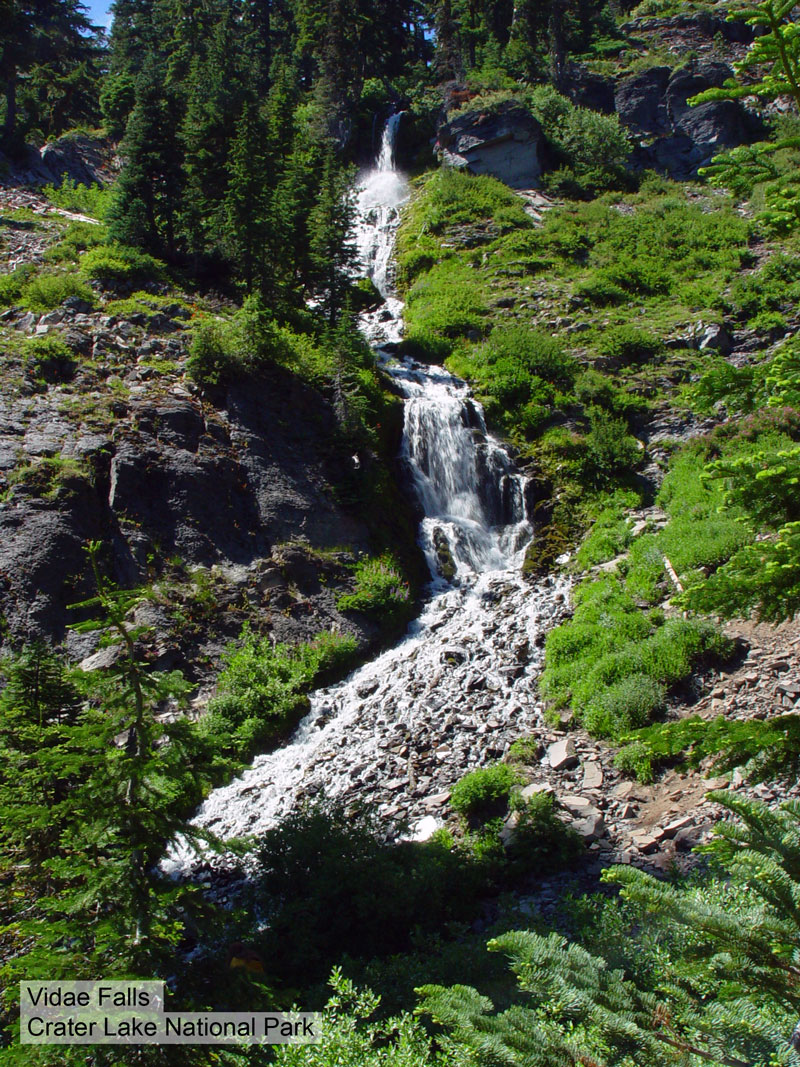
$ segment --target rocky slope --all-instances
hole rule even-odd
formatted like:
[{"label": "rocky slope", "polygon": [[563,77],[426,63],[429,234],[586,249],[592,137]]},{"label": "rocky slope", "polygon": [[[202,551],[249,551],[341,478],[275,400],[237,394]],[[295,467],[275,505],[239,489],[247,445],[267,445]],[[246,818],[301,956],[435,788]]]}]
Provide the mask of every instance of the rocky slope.
[{"label": "rocky slope", "polygon": [[[184,294],[165,295],[163,286],[134,308],[113,301],[122,294],[95,287],[94,306],[75,296],[45,314],[12,307],[2,313],[3,387],[0,402],[0,604],[6,635],[13,644],[38,638],[67,642],[68,653],[81,659],[93,646],[65,628],[75,618],[67,606],[91,594],[84,548],[89,540],[103,541],[113,575],[121,585],[152,584],[150,656],[162,666],[184,666],[204,678],[221,647],[249,617],[279,640],[298,641],[331,627],[355,634],[363,645],[375,639],[379,628],[362,616],[344,616],[336,609],[336,594],[351,587],[354,558],[372,549],[377,524],[394,536],[407,556],[413,549],[411,510],[394,486],[388,489],[386,516],[371,514],[359,503],[361,488],[382,469],[383,460],[371,454],[353,457],[341,432],[333,398],[277,366],[233,384],[209,400],[185,374],[189,330],[199,308]],[[40,264],[74,215],[56,210],[34,192],[5,188],[0,193],[6,271],[25,263]],[[25,344],[36,338],[60,339],[75,358],[61,369],[43,371]],[[386,429],[390,455],[395,454],[400,426]]]}]

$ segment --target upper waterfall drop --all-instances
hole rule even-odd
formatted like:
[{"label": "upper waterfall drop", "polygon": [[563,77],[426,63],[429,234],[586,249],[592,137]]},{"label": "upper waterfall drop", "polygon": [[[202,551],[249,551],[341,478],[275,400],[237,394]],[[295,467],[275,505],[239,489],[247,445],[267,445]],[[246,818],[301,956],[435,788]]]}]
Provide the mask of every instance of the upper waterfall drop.
[{"label": "upper waterfall drop", "polygon": [[405,176],[395,168],[395,147],[397,134],[403,112],[391,115],[385,125],[375,166],[360,175],[356,198],[357,217],[354,229],[360,272],[370,278],[385,301],[384,307],[362,316],[362,330],[372,343],[378,345],[400,341],[402,334],[402,302],[397,299],[394,284],[393,259],[396,231],[400,221],[400,209],[409,198],[409,187]]},{"label": "upper waterfall drop", "polygon": [[[429,367],[407,359],[401,362],[384,361],[384,368],[405,398],[403,454],[424,513],[419,537],[433,577],[439,574],[444,544],[453,570],[459,578],[514,567],[516,556],[533,533],[528,520],[524,477],[515,468],[506,450],[488,433],[481,407],[471,397],[468,387],[441,367]],[[408,183],[395,166],[395,144],[402,113],[391,115],[385,126],[375,166],[360,177],[356,237],[361,269],[371,278],[385,300],[383,307],[362,316],[362,330],[377,347],[401,340],[403,305],[394,291],[393,255],[400,210],[409,197]]]}]

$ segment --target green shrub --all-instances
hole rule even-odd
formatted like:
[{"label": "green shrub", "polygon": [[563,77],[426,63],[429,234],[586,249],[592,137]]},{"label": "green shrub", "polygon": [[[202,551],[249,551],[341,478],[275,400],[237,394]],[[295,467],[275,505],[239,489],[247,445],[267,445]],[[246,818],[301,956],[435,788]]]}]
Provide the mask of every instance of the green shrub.
[{"label": "green shrub", "polygon": [[58,263],[68,262],[73,263],[78,261],[82,252],[106,243],[107,237],[105,227],[85,222],[73,222],[67,229],[59,242],[47,250],[44,257],[46,261]]},{"label": "green shrub", "polygon": [[512,791],[519,782],[519,773],[503,762],[471,771],[459,780],[453,788],[450,799],[452,809],[467,818],[485,821],[504,812],[508,806],[508,801]]},{"label": "green shrub", "polygon": [[611,506],[602,510],[591,527],[590,533],[580,546],[575,556],[575,565],[580,572],[592,566],[608,561],[619,555],[631,542],[631,528],[625,516],[624,508]]},{"label": "green shrub", "polygon": [[665,686],[646,674],[641,673],[630,675],[611,685],[586,705],[583,719],[585,727],[594,737],[618,737],[631,730],[646,725],[656,713],[665,707],[666,693]]},{"label": "green shrub", "polygon": [[19,302],[32,311],[40,313],[55,309],[70,297],[76,297],[90,304],[94,303],[94,295],[91,290],[75,273],[40,273],[32,278],[23,285],[20,293]]},{"label": "green shrub", "polygon": [[624,175],[624,166],[631,149],[629,136],[616,115],[607,115],[577,106],[549,86],[539,86],[527,92],[526,99],[528,107],[541,124],[545,135],[567,166],[558,176],[547,175],[548,185],[568,190],[573,183],[578,195],[618,186]]},{"label": "green shrub", "polygon": [[0,274],[0,306],[7,306],[15,304],[20,300],[23,288],[36,273],[36,267],[32,264],[25,264],[6,274]]},{"label": "green shrub", "polygon": [[614,764],[624,775],[636,778],[641,784],[649,784],[653,782],[654,776],[653,762],[649,747],[641,742],[634,742],[622,748],[614,758]]},{"label": "green shrub", "polygon": [[81,272],[88,278],[99,282],[106,287],[113,288],[123,285],[138,288],[153,282],[163,282],[166,278],[166,268],[161,261],[137,248],[119,244],[104,244],[91,249],[84,254],[80,261]]},{"label": "green shrub", "polygon": [[344,611],[359,611],[385,618],[404,614],[410,606],[411,598],[409,587],[396,560],[389,553],[376,558],[361,559],[355,566],[355,587],[352,593],[340,595],[337,599],[337,607]]},{"label": "green shrub", "polygon": [[778,251],[759,270],[735,280],[731,287],[728,305],[750,323],[756,321],[758,316],[770,312],[789,311],[800,299],[800,256]]},{"label": "green shrub", "polygon": [[75,369],[75,360],[74,353],[61,338],[51,335],[27,338],[24,343],[23,350],[25,357],[32,363],[36,376],[50,382],[65,381],[72,377]]},{"label": "green shrub", "polygon": [[629,324],[625,324],[605,330],[596,342],[596,350],[600,356],[617,361],[623,365],[638,364],[650,361],[663,350],[663,343],[651,331],[639,328]]},{"label": "green shrub", "polygon": [[615,475],[634,471],[642,459],[642,451],[637,441],[629,434],[626,420],[614,416],[600,408],[591,408],[589,412],[590,426],[586,438],[587,451],[593,472],[599,481],[607,481]]},{"label": "green shrub", "polygon": [[575,287],[575,295],[599,307],[619,304],[629,299],[629,295],[607,271],[597,271],[589,278]]},{"label": "green shrub", "polygon": [[407,335],[409,342],[424,345],[432,340],[446,353],[452,349],[452,341],[473,331],[482,331],[487,307],[487,294],[476,281],[473,269],[467,264],[455,259],[445,259],[419,277],[407,294]]},{"label": "green shrub", "polygon": [[583,843],[578,834],[558,816],[552,794],[543,792],[534,794],[527,802],[512,796],[512,805],[517,813],[518,820],[507,853],[513,873],[517,875],[526,872],[548,870],[568,864],[578,858],[584,851]]},{"label": "green shrub", "polygon": [[45,196],[58,207],[62,209],[102,220],[106,218],[113,196],[113,190],[100,184],[86,185],[64,176],[60,185],[47,185],[42,190]]},{"label": "green shrub", "polygon": [[313,642],[293,647],[273,643],[269,636],[260,637],[252,633],[246,623],[238,641],[229,647],[223,655],[224,666],[218,678],[216,694],[209,703],[208,713],[198,725],[201,735],[211,740],[223,756],[245,757],[259,744],[283,728],[303,705],[305,695],[319,674],[342,666],[353,653],[355,644],[352,638],[334,634],[320,634]]},{"label": "green shrub", "polygon": [[320,674],[339,671],[352,662],[358,650],[358,643],[353,635],[330,631],[323,631],[314,638],[310,645],[311,650],[316,658],[316,673]]},{"label": "green shrub", "polygon": [[270,960],[270,971],[293,985],[322,981],[346,954],[351,959],[373,959],[409,951],[420,936],[432,936],[447,924],[471,919],[478,894],[486,889],[488,871],[465,850],[455,849],[440,835],[428,842],[386,843],[384,825],[368,811],[352,811],[352,806],[329,802],[314,804],[293,812],[263,836],[259,846],[253,880],[258,910],[270,916],[261,934],[264,956]]},{"label": "green shrub", "polygon": [[200,322],[192,332],[187,363],[187,373],[198,384],[205,388],[214,388],[229,382],[242,372],[242,367],[238,348],[229,323],[206,319]]}]

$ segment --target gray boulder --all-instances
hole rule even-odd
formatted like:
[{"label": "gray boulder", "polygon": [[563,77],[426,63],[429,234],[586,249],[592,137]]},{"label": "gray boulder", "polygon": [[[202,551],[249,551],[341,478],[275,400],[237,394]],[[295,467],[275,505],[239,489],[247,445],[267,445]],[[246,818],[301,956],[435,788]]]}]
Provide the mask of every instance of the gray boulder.
[{"label": "gray boulder", "polygon": [[449,166],[467,169],[474,174],[490,174],[513,188],[526,188],[536,184],[542,171],[543,133],[537,120],[523,107],[510,101],[493,111],[472,110],[459,113],[448,123],[439,128],[438,149],[442,162]]}]

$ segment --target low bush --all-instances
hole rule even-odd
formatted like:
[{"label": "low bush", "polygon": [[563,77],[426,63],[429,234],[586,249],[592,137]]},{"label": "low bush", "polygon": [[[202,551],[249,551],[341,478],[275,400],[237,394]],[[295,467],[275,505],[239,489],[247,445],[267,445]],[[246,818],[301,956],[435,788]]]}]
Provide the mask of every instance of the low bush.
[{"label": "low bush", "polygon": [[478,894],[486,889],[488,872],[485,865],[437,834],[430,842],[389,844],[385,840],[385,827],[370,813],[328,801],[295,811],[262,838],[257,854],[257,865],[252,878],[253,903],[258,913],[269,917],[260,945],[273,973],[294,984],[322,980],[345,954],[354,959],[375,959],[409,951],[415,939],[442,929],[446,924],[470,919]]},{"label": "low bush", "polygon": [[73,351],[61,338],[50,335],[29,338],[24,341],[23,352],[26,358],[32,365],[36,376],[48,382],[58,382],[70,380],[75,371],[75,359]]},{"label": "low bush", "polygon": [[36,275],[36,267],[32,264],[25,264],[6,274],[0,274],[0,306],[8,306],[19,303],[24,286]]},{"label": "low bush", "polygon": [[644,726],[665,707],[666,687],[647,674],[634,673],[613,684],[589,701],[584,711],[584,725],[594,737],[618,737],[631,730]]},{"label": "low bush", "polygon": [[659,338],[650,331],[629,324],[626,324],[604,330],[594,345],[600,357],[614,360],[623,365],[638,364],[650,361],[663,350],[663,344]]},{"label": "low bush", "polygon": [[43,272],[34,276],[22,286],[19,297],[20,304],[34,312],[40,313],[55,309],[70,297],[76,297],[90,304],[94,303],[94,295],[89,287],[74,273],[49,273]]},{"label": "low bush", "polygon": [[76,263],[80,258],[82,253],[92,248],[105,244],[108,237],[104,226],[84,222],[72,222],[62,237],[57,243],[47,250],[44,257],[47,262],[64,263]]},{"label": "low bush", "polygon": [[517,814],[517,821],[512,839],[507,849],[507,855],[513,875],[568,865],[584,852],[583,842],[578,834],[559,817],[552,794],[540,791],[527,800],[511,796],[511,804]]},{"label": "low bush", "polygon": [[627,776],[636,778],[641,784],[651,784],[654,779],[653,759],[648,746],[641,742],[632,742],[621,749],[614,758],[614,764],[621,772]]},{"label": "low bush", "polygon": [[585,439],[588,460],[595,480],[601,483],[607,482],[616,476],[633,472],[639,464],[643,456],[643,451],[636,439],[630,436],[626,419],[618,418],[598,407],[589,408],[589,429]]},{"label": "low bush", "polygon": [[507,764],[500,763],[477,769],[462,777],[453,788],[450,799],[450,804],[453,809],[466,818],[484,822],[506,811],[512,791],[519,782],[519,773]]},{"label": "low bush", "polygon": [[242,370],[239,354],[229,323],[216,320],[206,319],[198,323],[192,334],[187,362],[187,373],[198,384],[207,389],[220,386],[234,379]]},{"label": "low bush", "polygon": [[240,759],[252,752],[256,746],[284,728],[296,712],[303,707],[305,695],[321,672],[329,672],[349,661],[355,650],[353,637],[331,633],[319,635],[313,642],[293,647],[273,643],[269,636],[256,636],[246,624],[239,640],[222,655],[224,665],[217,682],[217,690],[209,704],[208,713],[198,724],[199,735],[213,742],[222,757]]},{"label": "low bush", "polygon": [[88,278],[99,282],[105,287],[113,289],[123,285],[134,288],[140,288],[148,283],[163,282],[166,278],[166,267],[161,261],[137,248],[120,244],[104,244],[92,248],[83,255],[80,261],[81,272]]},{"label": "low bush", "polygon": [[360,611],[382,618],[402,615],[411,607],[411,596],[408,584],[397,561],[389,553],[379,557],[360,560],[355,567],[355,587],[352,593],[342,594],[337,599],[337,607],[344,611]]},{"label": "low bush", "polygon": [[44,187],[42,191],[47,198],[59,208],[101,220],[106,218],[113,196],[112,188],[96,184],[82,184],[65,176],[59,186],[51,184]]},{"label": "low bush", "polygon": [[545,135],[563,162],[565,168],[545,177],[549,189],[582,195],[595,193],[600,190],[618,187],[625,178],[624,166],[631,149],[629,136],[616,115],[607,115],[577,106],[549,86],[536,86],[526,93],[526,104],[541,124]]},{"label": "low bush", "polygon": [[615,502],[600,511],[592,525],[589,535],[585,538],[575,555],[574,566],[578,571],[584,571],[595,565],[606,562],[617,556],[627,548],[631,540],[631,527],[626,517],[626,509],[638,505],[638,499],[636,494],[619,491],[620,503]]}]

